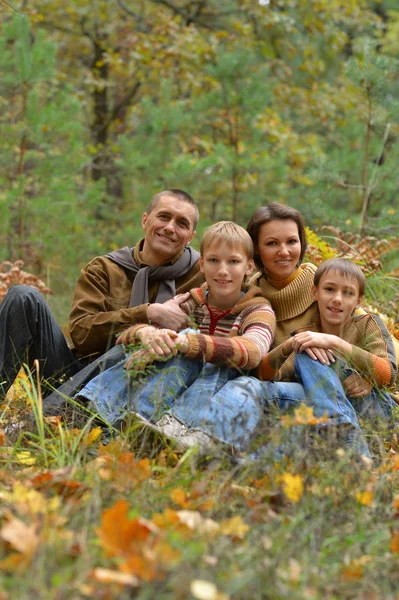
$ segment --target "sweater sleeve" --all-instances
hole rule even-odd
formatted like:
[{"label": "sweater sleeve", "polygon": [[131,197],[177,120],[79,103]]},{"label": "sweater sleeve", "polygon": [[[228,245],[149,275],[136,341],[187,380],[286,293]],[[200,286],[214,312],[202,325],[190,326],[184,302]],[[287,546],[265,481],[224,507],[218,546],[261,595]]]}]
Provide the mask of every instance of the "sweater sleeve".
[{"label": "sweater sleeve", "polygon": [[285,345],[282,343],[272,350],[265,355],[260,364],[258,369],[257,376],[262,380],[267,381],[271,381],[279,379],[278,373],[286,361],[288,357],[284,353],[283,346]]},{"label": "sweater sleeve", "polygon": [[[397,368],[394,353],[391,357],[392,352],[387,345],[387,339],[379,322],[373,315],[365,315],[360,319],[367,319],[363,338],[361,346],[352,345],[352,353],[347,361],[366,378],[371,379],[376,386],[384,386],[392,384],[396,378]],[[389,341],[392,342],[388,334]]]},{"label": "sweater sleeve", "polygon": [[243,311],[241,327],[238,335],[230,337],[223,337],[200,334],[187,334],[189,349],[185,356],[191,359],[201,358],[205,362],[225,364],[241,369],[250,370],[256,368],[269,349],[275,332],[275,314],[268,303],[255,305]]},{"label": "sweater sleeve", "polygon": [[133,323],[148,323],[147,312],[148,303],[131,308],[125,307],[115,310],[110,310],[109,298],[116,291],[110,290],[109,280],[106,272],[94,261],[88,265],[82,270],[76,286],[70,318],[70,332],[73,343],[80,354],[85,355],[92,353],[104,352],[108,346],[112,346],[118,333]]}]

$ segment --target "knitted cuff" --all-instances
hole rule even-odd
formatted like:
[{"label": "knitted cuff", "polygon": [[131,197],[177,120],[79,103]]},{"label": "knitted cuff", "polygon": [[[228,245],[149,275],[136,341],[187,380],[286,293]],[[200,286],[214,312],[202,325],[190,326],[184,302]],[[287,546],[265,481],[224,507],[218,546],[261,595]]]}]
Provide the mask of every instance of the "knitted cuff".
[{"label": "knitted cuff", "polygon": [[188,340],[189,346],[189,348],[185,355],[188,358],[194,358],[198,356],[199,356],[200,352],[199,334],[193,334],[188,333],[186,336]]}]

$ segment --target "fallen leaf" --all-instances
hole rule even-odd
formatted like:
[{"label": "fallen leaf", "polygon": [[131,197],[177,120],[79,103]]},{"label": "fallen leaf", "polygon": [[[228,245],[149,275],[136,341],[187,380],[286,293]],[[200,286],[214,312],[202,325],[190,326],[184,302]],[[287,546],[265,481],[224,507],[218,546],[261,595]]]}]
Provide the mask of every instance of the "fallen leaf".
[{"label": "fallen leaf", "polygon": [[304,487],[302,476],[299,474],[295,475],[288,473],[284,473],[281,477],[283,484],[283,488],[284,492],[288,499],[296,503],[298,503],[303,495]]},{"label": "fallen leaf", "polygon": [[328,418],[326,414],[321,417],[317,417],[314,413],[313,408],[302,403],[298,408],[294,410],[294,415],[285,415],[280,417],[282,424],[286,427],[291,427],[297,425],[314,425],[328,422]]},{"label": "fallen leaf", "polygon": [[104,583],[116,583],[122,585],[128,585],[132,587],[137,587],[140,583],[138,578],[133,575],[112,570],[108,569],[100,568],[95,568],[90,575],[91,578],[99,582]]},{"label": "fallen leaf", "polygon": [[225,535],[231,536],[236,538],[243,539],[248,531],[250,527],[242,520],[241,516],[235,516],[230,519],[224,520],[220,523],[220,531]]},{"label": "fallen leaf", "polygon": [[201,535],[213,535],[219,532],[220,528],[219,524],[212,519],[203,517],[200,512],[196,511],[186,510],[180,510],[182,511],[177,511],[177,513],[180,523],[184,524],[190,529],[195,531]]},{"label": "fallen leaf", "polygon": [[390,546],[391,552],[395,553],[399,553],[399,530],[394,530],[393,532],[392,530],[391,537]]},{"label": "fallen leaf", "polygon": [[366,490],[361,492],[356,493],[356,498],[358,503],[365,506],[370,506],[373,501],[373,492],[370,490]]},{"label": "fallen leaf", "polygon": [[39,544],[40,539],[37,533],[35,524],[27,525],[26,523],[19,519],[11,517],[8,522],[4,524],[0,531],[0,536],[3,540],[8,542],[12,547],[14,549],[23,554],[30,556],[34,554]]},{"label": "fallen leaf", "polygon": [[219,592],[215,584],[206,580],[196,579],[191,582],[190,587],[190,591],[193,597],[199,600],[228,600],[228,596],[226,594]]}]

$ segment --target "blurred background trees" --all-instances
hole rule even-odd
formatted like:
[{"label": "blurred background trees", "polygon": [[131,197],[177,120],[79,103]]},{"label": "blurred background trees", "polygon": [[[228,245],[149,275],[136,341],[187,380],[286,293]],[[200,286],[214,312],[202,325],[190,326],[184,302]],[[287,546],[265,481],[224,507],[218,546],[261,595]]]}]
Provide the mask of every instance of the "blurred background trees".
[{"label": "blurred background trees", "polygon": [[[56,313],[64,319],[80,267],[94,256],[136,241],[141,234],[140,217],[153,194],[169,186],[186,189],[201,204],[201,229],[214,220],[232,218],[245,225],[256,206],[273,200],[293,205],[301,210],[312,230],[330,224],[344,232],[388,238],[398,236],[399,206],[397,199],[399,144],[399,10],[395,0],[224,0],[69,0],[41,0],[40,5],[24,0],[1,3],[0,44],[0,226],[0,260],[24,259],[25,267],[43,277],[55,292]],[[388,243],[387,271],[397,268],[397,249]]]}]

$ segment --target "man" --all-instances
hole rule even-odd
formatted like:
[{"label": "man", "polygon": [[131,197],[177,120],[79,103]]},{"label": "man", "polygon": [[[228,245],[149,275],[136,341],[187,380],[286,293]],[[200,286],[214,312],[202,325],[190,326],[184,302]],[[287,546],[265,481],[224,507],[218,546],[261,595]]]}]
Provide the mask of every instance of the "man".
[{"label": "man", "polygon": [[[35,359],[39,361],[42,378],[57,388],[60,375],[73,378],[58,390],[64,396],[74,393],[89,379],[115,360],[112,355],[120,349],[111,350],[111,355],[96,360],[81,370],[90,359],[107,351],[114,343],[116,334],[135,322],[150,322],[178,330],[187,324],[187,316],[179,306],[189,296],[183,296],[176,300],[170,299],[176,294],[181,294],[204,282],[199,269],[199,254],[188,246],[193,238],[199,216],[198,209],[191,197],[182,190],[170,189],[155,195],[142,218],[142,226],[146,236],[132,249],[124,248],[93,260],[83,269],[77,283],[70,318],[70,332],[74,347],[73,353],[69,348],[43,297],[35,290],[27,286],[17,286],[10,289],[0,307],[0,382],[4,394],[10,386],[24,361],[33,366]],[[61,394],[53,393],[46,400],[46,405],[50,407]]]}]

